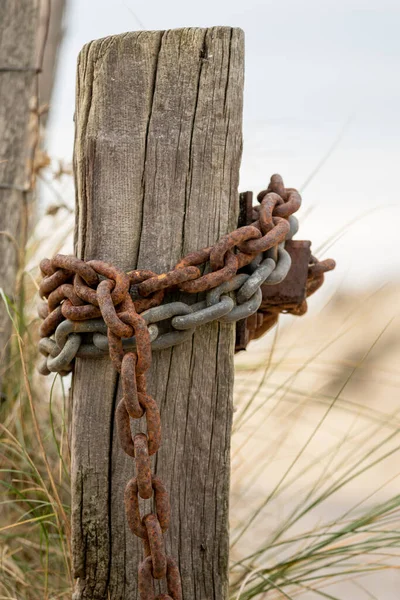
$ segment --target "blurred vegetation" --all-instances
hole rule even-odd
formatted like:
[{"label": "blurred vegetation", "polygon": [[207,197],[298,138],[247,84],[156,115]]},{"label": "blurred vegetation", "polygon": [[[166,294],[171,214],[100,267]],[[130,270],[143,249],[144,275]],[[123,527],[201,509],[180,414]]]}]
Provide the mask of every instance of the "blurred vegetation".
[{"label": "blurred vegetation", "polygon": [[[373,598],[366,582],[379,571],[382,591],[387,575],[399,569],[400,520],[400,495],[396,494],[397,463],[399,448],[398,370],[392,355],[399,336],[393,316],[399,292],[396,286],[354,297],[337,293],[320,311],[300,319],[284,316],[278,329],[237,357],[237,368],[232,459],[231,532],[231,599],[246,600],[253,598],[350,598]],[[35,309],[38,273],[33,267],[44,254],[53,254],[71,233],[70,209],[60,202],[44,215],[33,233],[19,278],[18,305],[1,294],[14,325],[1,405],[1,469],[0,554],[0,599],[34,600],[71,598],[73,584],[70,564],[69,485],[70,452],[68,438],[70,407],[65,383],[56,375],[51,382],[35,373],[37,332]],[[378,319],[375,306],[381,306]]]}]

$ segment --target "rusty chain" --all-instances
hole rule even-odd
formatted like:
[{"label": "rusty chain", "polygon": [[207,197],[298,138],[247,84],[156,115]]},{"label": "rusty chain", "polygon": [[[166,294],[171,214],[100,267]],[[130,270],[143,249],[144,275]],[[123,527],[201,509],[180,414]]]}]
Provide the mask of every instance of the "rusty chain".
[{"label": "rusty chain", "polygon": [[[84,261],[72,256],[58,254],[41,262],[40,267],[43,277],[39,289],[40,296],[47,300],[38,308],[41,319],[39,348],[46,360],[40,369],[43,374],[55,371],[64,374],[71,370],[75,356],[103,356],[107,351],[114,366],[121,375],[122,397],[116,408],[116,421],[120,444],[125,453],[135,460],[136,476],[128,482],[125,492],[125,510],[130,530],[143,541],[145,559],[139,565],[138,583],[140,600],[182,600],[181,580],[176,561],[166,554],[163,535],[169,527],[170,513],[169,495],[162,481],[151,472],[150,457],[159,450],[161,443],[161,421],[157,402],[147,393],[146,374],[151,364],[152,349],[163,349],[189,339],[196,326],[215,320],[232,322],[249,317],[253,319],[253,337],[258,337],[261,330],[282,311],[300,314],[306,310],[304,303],[293,306],[269,307],[261,313],[257,312],[262,302],[261,284],[273,285],[285,278],[290,267],[290,257],[284,248],[285,239],[290,239],[297,230],[297,222],[293,215],[300,207],[301,197],[295,189],[285,188],[280,175],[273,175],[267,189],[258,195],[259,206],[253,208],[253,222],[225,235],[213,246],[190,253],[179,261],[171,271],[161,274],[146,270],[134,270],[126,273],[116,267],[99,260]],[[334,261],[318,261],[312,256],[307,283],[307,295],[314,293],[323,283],[324,273],[334,267]],[[183,292],[193,294],[206,292],[206,299],[192,305],[181,302],[162,304],[165,292],[176,288]],[[138,433],[132,439],[130,419],[146,419],[147,433]],[[154,497],[155,512],[140,516],[139,498],[146,500]],[[154,595],[153,579],[166,579],[168,594]],[[159,335],[158,323],[169,320],[173,330]],[[89,344],[81,335],[92,335]],[[226,295],[233,292],[234,298]]]},{"label": "rusty chain", "polygon": [[[277,263],[269,255],[258,265],[256,260],[250,267],[252,273],[235,275],[231,281],[221,284],[207,293],[206,300],[191,305],[181,302],[172,302],[148,309],[141,313],[148,326],[152,350],[158,350],[177,345],[189,339],[197,327],[215,320],[222,322],[235,322],[251,315],[259,309],[262,300],[261,285],[274,285],[284,280],[291,266],[291,257],[283,247],[278,247]],[[95,357],[110,353],[107,335],[107,326],[103,319],[90,319],[85,321],[77,321],[65,320],[58,325],[54,333],[54,340],[47,336],[42,338],[39,343],[39,350],[45,357],[39,368],[40,373],[46,375],[52,372],[66,373],[72,369],[72,361],[77,357]],[[136,349],[136,337],[123,339],[123,348],[132,350]],[[161,334],[156,324],[166,320],[170,321],[171,331]],[[84,344],[78,342],[78,333],[93,334],[91,341],[86,340]],[[237,291],[232,298],[224,294]]]}]

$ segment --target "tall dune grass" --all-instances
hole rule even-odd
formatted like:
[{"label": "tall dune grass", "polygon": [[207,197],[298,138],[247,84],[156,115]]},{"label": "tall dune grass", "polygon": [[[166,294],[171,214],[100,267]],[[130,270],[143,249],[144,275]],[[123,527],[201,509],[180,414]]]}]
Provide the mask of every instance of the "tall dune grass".
[{"label": "tall dune grass", "polygon": [[[261,361],[253,349],[249,358],[239,356],[236,381],[238,409],[234,428],[232,514],[232,538],[231,597],[240,599],[261,598],[293,598],[301,595],[307,598],[388,598],[389,588],[400,565],[400,495],[398,491],[400,436],[400,408],[397,403],[399,376],[393,351],[400,334],[393,317],[399,290],[394,287],[349,302],[335,301],[321,313],[299,321],[292,321],[281,336],[278,332],[264,350],[260,345]],[[380,588],[379,596],[370,595],[368,586]],[[310,321],[315,324],[317,334],[310,335]]]},{"label": "tall dune grass", "polygon": [[[339,296],[318,313],[301,319],[286,317],[280,328],[237,358],[231,511],[231,599],[244,600],[255,598],[384,598],[385,582],[399,569],[400,522],[400,495],[396,493],[398,470],[400,410],[396,405],[398,373],[393,365],[381,360],[398,335],[390,301],[372,330],[370,319],[375,302],[383,302],[379,292],[363,296],[361,309],[357,297],[345,301]],[[1,301],[6,303],[13,323],[10,361],[7,368],[5,392],[1,406],[1,443],[0,580],[0,599],[33,600],[71,598],[72,588],[69,517],[70,508],[69,477],[70,458],[68,438],[69,408],[67,385],[57,376],[50,382],[35,373],[37,322],[34,311],[37,274],[33,268],[41,256],[58,250],[71,233],[62,214],[53,233],[54,247],[43,252],[43,241],[34,233],[21,276],[23,301],[14,306],[3,294]],[[379,575],[383,595],[374,596],[364,581]],[[389,291],[393,300],[399,293],[394,286]],[[315,327],[315,335],[310,335],[310,327]],[[57,211],[52,214],[56,225]]]}]

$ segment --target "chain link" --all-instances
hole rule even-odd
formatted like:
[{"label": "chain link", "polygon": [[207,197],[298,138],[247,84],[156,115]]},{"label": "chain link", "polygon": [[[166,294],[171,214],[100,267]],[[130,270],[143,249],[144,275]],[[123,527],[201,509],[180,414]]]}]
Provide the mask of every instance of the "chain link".
[{"label": "chain link", "polygon": [[[277,263],[271,258],[264,259],[255,269],[251,275],[241,274],[209,291],[205,300],[191,305],[181,302],[173,302],[148,309],[140,314],[148,326],[152,351],[160,350],[188,341],[197,327],[213,321],[234,322],[247,317],[257,311],[261,303],[260,285],[278,283],[286,277],[291,265],[290,255],[281,247],[278,251]],[[68,373],[72,367],[70,363],[77,357],[100,357],[109,353],[110,347],[107,335],[107,323],[102,319],[95,319],[84,321],[72,321],[68,319],[61,322],[54,331],[55,343],[48,337],[42,339],[39,347],[42,353],[49,356],[48,361],[52,366],[48,365],[48,372],[55,372],[51,357],[57,356],[57,351],[61,355],[59,372]],[[66,357],[71,355],[70,345],[66,349],[66,343],[69,335],[78,333],[93,334],[91,341],[76,347],[76,353],[68,363]],[[122,338],[123,350],[136,350],[136,336]],[[169,321],[172,331],[161,334],[155,324],[161,321]],[[121,325],[126,325],[118,318],[117,322],[114,315],[108,322],[121,333]],[[223,295],[238,290],[233,298]],[[53,342],[52,351],[48,350],[50,342]],[[186,335],[180,335],[181,330]],[[46,339],[46,346],[42,341]],[[111,311],[107,304],[107,310]]]}]

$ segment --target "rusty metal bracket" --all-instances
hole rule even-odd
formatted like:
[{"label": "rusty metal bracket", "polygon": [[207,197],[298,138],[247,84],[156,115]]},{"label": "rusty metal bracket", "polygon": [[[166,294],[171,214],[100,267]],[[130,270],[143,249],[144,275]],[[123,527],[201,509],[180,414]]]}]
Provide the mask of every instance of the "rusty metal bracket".
[{"label": "rusty metal bracket", "polygon": [[262,312],[273,306],[287,305],[290,304],[297,305],[302,303],[306,298],[306,287],[308,272],[311,256],[311,242],[303,240],[288,240],[285,245],[285,248],[290,255],[292,260],[291,267],[285,279],[277,285],[262,285],[261,287],[263,300],[259,310]]},{"label": "rusty metal bracket", "polygon": [[[311,259],[311,241],[289,240],[285,244],[285,248],[291,256],[292,262],[291,267],[286,277],[281,283],[274,285],[263,284],[261,288],[262,292],[262,303],[257,313],[236,323],[236,332],[235,351],[245,350],[249,342],[253,339],[260,337],[276,324],[279,313],[279,306],[285,311],[288,306],[293,307],[300,305],[307,299],[307,287],[308,269]],[[249,225],[253,220],[253,193],[248,191],[240,194],[240,205],[238,227]]]}]

